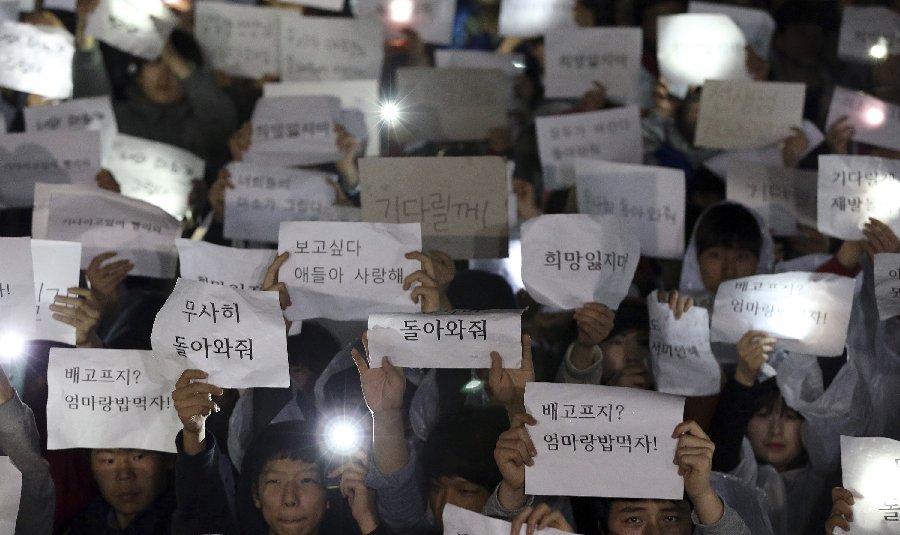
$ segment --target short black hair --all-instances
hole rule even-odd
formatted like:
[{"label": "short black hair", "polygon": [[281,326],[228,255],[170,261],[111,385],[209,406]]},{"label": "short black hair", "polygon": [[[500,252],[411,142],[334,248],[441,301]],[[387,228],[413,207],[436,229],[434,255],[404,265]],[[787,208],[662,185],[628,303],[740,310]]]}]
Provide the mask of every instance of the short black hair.
[{"label": "short black hair", "polygon": [[466,409],[441,420],[431,432],[426,442],[423,454],[423,462],[428,482],[440,477],[461,477],[492,492],[503,478],[494,460],[493,452],[500,434],[509,427],[506,411],[498,407]]},{"label": "short black hair", "polygon": [[762,247],[762,237],[759,224],[754,215],[745,207],[736,203],[723,203],[712,207],[702,215],[695,232],[695,243],[698,256],[708,249],[715,247],[722,247],[730,249],[740,249],[753,252],[759,259]]}]

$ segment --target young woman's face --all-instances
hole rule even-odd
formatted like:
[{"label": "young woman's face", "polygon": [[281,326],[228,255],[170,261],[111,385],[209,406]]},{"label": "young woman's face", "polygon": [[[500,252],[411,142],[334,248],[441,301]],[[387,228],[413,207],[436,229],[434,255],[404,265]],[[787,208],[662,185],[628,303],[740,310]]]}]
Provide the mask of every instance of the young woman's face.
[{"label": "young woman's face", "polygon": [[764,407],[757,411],[748,423],[747,435],[755,455],[760,460],[775,467],[779,472],[784,470],[803,453],[803,446],[801,438],[801,427],[803,419],[796,411],[787,407],[782,408],[783,404],[779,401],[774,406]]},{"label": "young woman's face", "polygon": [[611,535],[691,535],[693,531],[690,506],[683,500],[615,500],[611,503],[610,508],[607,532]]},{"label": "young woman's face", "polygon": [[751,276],[757,273],[758,257],[753,252],[743,249],[739,249],[717,246],[706,249],[698,255],[698,260],[702,281],[706,290],[714,293],[722,282],[739,278]]}]

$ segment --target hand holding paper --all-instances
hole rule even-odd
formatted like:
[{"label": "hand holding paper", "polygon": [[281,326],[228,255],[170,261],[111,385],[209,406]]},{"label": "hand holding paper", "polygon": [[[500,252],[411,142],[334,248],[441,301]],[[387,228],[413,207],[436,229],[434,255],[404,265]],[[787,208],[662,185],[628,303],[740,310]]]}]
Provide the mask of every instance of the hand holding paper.
[{"label": "hand holding paper", "polygon": [[768,359],[769,354],[774,352],[774,346],[778,340],[769,336],[765,331],[751,330],[744,334],[737,343],[738,361],[734,376],[735,380],[740,384],[751,388],[756,382],[758,374]]},{"label": "hand holding paper", "polygon": [[715,446],[699,425],[693,421],[685,421],[678,425],[671,436],[678,439],[674,462],[678,467],[678,474],[684,478],[684,490],[691,501],[702,524],[714,524],[719,521],[724,513],[724,507],[723,503],[711,486],[712,457]]},{"label": "hand holding paper", "polygon": [[525,465],[533,466],[534,462],[533,457],[538,454],[525,425],[533,426],[538,422],[530,415],[521,413],[513,416],[510,428],[499,436],[494,452],[494,459],[502,476],[502,480],[498,489],[498,498],[505,509],[512,510],[520,508],[526,502],[525,485]]},{"label": "hand holding paper", "polygon": [[522,335],[522,358],[520,367],[516,369],[502,367],[502,356],[496,351],[491,352],[491,365],[489,373],[488,389],[493,400],[506,406],[509,412],[522,412],[526,384],[535,380],[532,358],[532,341],[530,335]]},{"label": "hand holding paper", "polygon": [[[361,386],[366,403],[373,415],[401,410],[403,403],[403,396],[405,391],[406,381],[403,369],[392,365],[388,356],[381,356],[381,366],[371,367],[355,348],[350,351],[360,376]],[[363,341],[365,348],[368,354],[368,340],[364,334]]]},{"label": "hand holding paper", "polygon": [[204,450],[203,443],[205,439],[205,420],[213,412],[219,412],[219,406],[212,400],[212,396],[221,396],[224,392],[220,387],[204,382],[208,377],[207,373],[201,370],[191,369],[184,371],[176,383],[172,398],[176,411],[184,429],[184,448],[186,453],[191,456],[199,454]]},{"label": "hand holding paper", "polygon": [[841,487],[834,487],[831,492],[832,506],[831,513],[828,518],[825,525],[826,533],[836,534],[835,528],[839,527],[845,532],[851,532],[850,522],[853,520],[853,505],[855,501],[851,492],[845,488]]}]

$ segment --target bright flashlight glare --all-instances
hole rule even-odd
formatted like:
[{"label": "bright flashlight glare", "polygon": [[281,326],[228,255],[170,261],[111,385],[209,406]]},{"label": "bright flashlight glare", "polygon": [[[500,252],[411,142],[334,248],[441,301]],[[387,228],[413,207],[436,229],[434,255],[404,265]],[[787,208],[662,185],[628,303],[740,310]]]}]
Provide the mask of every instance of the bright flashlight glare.
[{"label": "bright flashlight glare", "polygon": [[526,68],[526,67],[525,63],[518,61],[514,61],[512,64],[514,68],[521,70]]},{"label": "bright flashlight glare", "polygon": [[381,106],[379,111],[382,121],[391,125],[395,124],[399,118],[400,112],[399,108],[397,104],[393,102],[389,102],[382,105]]},{"label": "bright flashlight glare", "polygon": [[880,126],[884,123],[885,119],[885,111],[877,107],[869,107],[864,113],[863,117],[866,123],[871,126],[875,127]]},{"label": "bright flashlight glare", "polygon": [[877,43],[872,46],[869,50],[869,54],[872,58],[880,60],[884,59],[888,56],[888,52],[887,41],[884,37],[880,37]]},{"label": "bright flashlight glare", "polygon": [[396,23],[403,24],[409,23],[412,19],[414,11],[414,0],[391,0],[389,7],[389,16],[390,20]]},{"label": "bright flashlight glare", "polygon": [[483,386],[484,382],[479,379],[473,379],[466,383],[463,387],[463,391],[468,392],[474,392],[480,390]]},{"label": "bright flashlight glare", "polygon": [[20,355],[24,349],[25,341],[21,336],[15,333],[5,333],[0,336],[0,357],[9,358],[15,357]]},{"label": "bright flashlight glare", "polygon": [[359,425],[347,420],[338,420],[329,423],[325,429],[325,442],[328,449],[337,454],[342,455],[347,455],[359,450],[362,444],[363,436],[362,430]]}]

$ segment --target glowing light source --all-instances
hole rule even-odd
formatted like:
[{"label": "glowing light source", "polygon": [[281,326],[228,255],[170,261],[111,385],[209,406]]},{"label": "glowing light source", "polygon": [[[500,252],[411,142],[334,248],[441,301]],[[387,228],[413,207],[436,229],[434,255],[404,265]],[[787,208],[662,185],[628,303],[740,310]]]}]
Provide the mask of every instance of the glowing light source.
[{"label": "glowing light source", "polygon": [[864,111],[863,120],[869,125],[875,127],[881,126],[885,120],[885,113],[883,109],[876,107],[870,107]]},{"label": "glowing light source", "polygon": [[476,378],[473,378],[461,388],[463,391],[469,393],[475,392],[483,388],[484,381]]},{"label": "glowing light source", "polygon": [[24,349],[25,343],[24,338],[16,333],[10,332],[0,334],[0,357],[7,358],[12,358],[20,355]]},{"label": "glowing light source", "polygon": [[412,20],[414,11],[415,5],[413,0],[392,0],[389,5],[389,17],[392,22],[400,24],[407,24]]},{"label": "glowing light source", "polygon": [[363,441],[363,432],[361,426],[354,422],[347,419],[340,418],[330,421],[325,427],[324,433],[325,445],[332,452],[339,455],[348,455],[357,451],[361,448]]},{"label": "glowing light source", "polygon": [[399,120],[400,114],[399,106],[394,102],[388,102],[381,105],[379,112],[382,121],[392,127]]},{"label": "glowing light source", "polygon": [[869,50],[869,54],[872,58],[880,60],[885,59],[888,55],[888,50],[887,41],[884,37],[880,37],[877,43],[874,44]]}]

